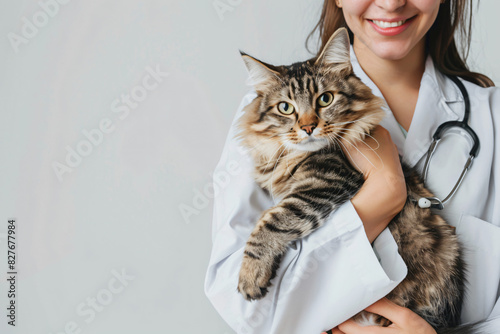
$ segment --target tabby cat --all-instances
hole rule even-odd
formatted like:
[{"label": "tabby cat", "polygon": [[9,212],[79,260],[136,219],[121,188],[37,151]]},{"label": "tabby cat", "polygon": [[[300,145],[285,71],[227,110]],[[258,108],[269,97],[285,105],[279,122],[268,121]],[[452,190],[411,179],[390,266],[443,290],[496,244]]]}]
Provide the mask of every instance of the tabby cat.
[{"label": "tabby cat", "polygon": [[[306,236],[322,226],[332,212],[355,195],[364,182],[363,175],[348,162],[338,144],[340,138],[352,143],[364,140],[385,115],[381,108],[383,101],[374,95],[353,72],[349,54],[350,50],[349,38],[346,29],[338,29],[319,55],[309,60],[286,66],[275,66],[264,63],[242,52],[242,57],[249,72],[249,83],[256,89],[257,97],[246,107],[238,125],[243,145],[249,148],[255,163],[255,177],[259,185],[276,198],[281,198],[278,204],[263,213],[247,242],[239,276],[238,291],[248,300],[260,299],[265,296],[282,258],[290,243]],[[436,328],[447,328],[459,324],[464,290],[464,266],[459,243],[453,229],[439,216],[419,207],[413,199],[433,196],[424,186],[421,177],[413,170],[403,165],[408,194],[408,199],[403,209],[388,225],[399,247],[399,251],[408,268],[408,276],[387,297],[399,305],[410,308]],[[370,315],[379,325],[388,325],[387,319]]]}]

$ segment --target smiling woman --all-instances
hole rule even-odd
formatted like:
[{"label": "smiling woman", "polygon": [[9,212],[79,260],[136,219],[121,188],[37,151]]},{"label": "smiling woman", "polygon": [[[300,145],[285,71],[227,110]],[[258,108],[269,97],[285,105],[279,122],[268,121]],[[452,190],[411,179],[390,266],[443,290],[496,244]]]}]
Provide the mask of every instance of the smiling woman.
[{"label": "smiling woman", "polygon": [[[407,132],[410,126],[418,97],[418,92],[427,55],[431,57],[437,69],[443,74],[457,76],[484,87],[492,86],[493,82],[486,76],[469,70],[461,54],[467,54],[470,41],[470,24],[467,28],[467,22],[471,23],[472,3],[466,0],[384,1],[360,0],[336,0],[335,2],[325,1],[322,15],[316,27],[320,31],[323,47],[327,36],[340,27],[348,27],[354,51],[363,69],[380,89],[385,99],[403,130]],[[454,36],[455,32],[460,33],[461,43],[466,49],[459,53]]]},{"label": "smiling woman", "polygon": [[[393,20],[387,18],[371,17],[366,16],[366,10],[378,12],[378,15],[385,15],[398,19],[412,21],[415,15],[421,15],[419,27],[413,25],[413,32],[418,34],[423,26],[428,24],[427,19],[436,15],[424,34],[428,33],[425,37],[426,50],[433,60],[436,67],[444,74],[459,76],[484,87],[492,86],[493,82],[486,76],[480,73],[476,73],[469,70],[465,62],[465,56],[468,55],[471,42],[471,35],[473,2],[469,0],[461,0],[387,1],[385,5],[380,5],[381,1],[365,0],[337,0],[335,1],[325,1],[320,18],[313,31],[308,37],[306,43],[310,40],[317,29],[320,33],[321,49],[325,46],[328,39],[337,28],[344,27],[348,28],[351,42],[355,40],[354,31],[356,29],[356,38],[366,41],[365,45],[374,45],[369,38],[361,38],[369,34],[373,38],[380,40],[383,36],[377,36],[375,29],[371,33],[361,30],[359,36],[356,27],[361,27],[361,22],[368,19],[368,24],[376,25],[372,20],[385,21],[392,25]],[[397,41],[406,36],[398,33],[393,41]],[[381,23],[379,31],[383,32],[385,23]],[[391,42],[388,38],[384,42]],[[350,25],[346,22],[351,19]],[[400,52],[394,49],[393,52]],[[371,51],[375,53],[375,48]]]},{"label": "smiling woman", "polygon": [[366,52],[365,57],[376,57],[393,60],[400,60],[406,57],[411,57],[412,52],[423,57],[423,49],[425,45],[425,36],[433,24],[437,16],[440,6],[440,0],[408,1],[388,1],[383,6],[373,1],[347,1],[337,0],[337,6],[342,9],[346,23],[355,36],[353,44],[358,58],[363,56],[359,52]]},{"label": "smiling woman", "polygon": [[[328,61],[338,72],[310,74],[303,62],[281,67],[265,64],[244,55],[255,90],[245,97],[236,116],[219,168],[228,160],[235,159],[241,142],[235,139],[237,123],[245,122],[254,133],[246,135],[244,144],[252,149],[241,158],[243,173],[229,185],[215,202],[213,251],[206,281],[206,293],[226,321],[239,333],[317,333],[327,330],[337,333],[436,333],[435,327],[441,333],[498,333],[500,326],[500,209],[498,205],[500,162],[498,137],[494,135],[500,127],[500,92],[486,76],[470,71],[457,47],[455,32],[462,32],[468,48],[467,9],[472,8],[469,0],[406,0],[325,0],[322,14],[317,26],[322,44],[317,59],[327,50],[340,50],[341,57]],[[436,270],[443,274],[436,259],[423,259],[430,254],[441,254],[454,248],[436,241],[423,251],[405,249],[409,244],[425,244],[426,232],[436,236],[437,230],[430,227],[404,241],[419,224],[411,224],[410,232],[391,235],[386,227],[403,216],[402,206],[415,206],[415,213],[430,212],[429,208],[419,208],[408,196],[400,160],[421,173],[434,131],[444,122],[464,119],[465,97],[457,87],[456,80],[460,82],[470,97],[471,110],[469,124],[478,134],[481,150],[458,190],[440,213],[452,227],[442,228],[454,232],[466,250],[463,254],[467,268],[467,298],[456,308],[445,307],[437,312],[440,316],[453,314],[453,321],[441,326],[413,307],[428,294],[418,289],[426,284],[412,284],[415,299],[402,298],[401,306],[390,304],[383,296],[394,297],[401,281]],[[358,192],[342,195],[336,187],[324,187],[315,193],[324,200],[335,194],[348,201],[328,204],[339,208],[323,212],[308,194],[287,198],[290,192],[304,190],[303,184],[323,185],[328,181],[315,174],[295,181],[303,183],[295,188],[286,185],[303,166],[290,155],[325,152],[321,135],[343,122],[329,117],[328,110],[363,125],[362,114],[371,108],[359,98],[367,95],[360,86],[351,86],[353,80],[360,80],[382,103],[382,127],[358,129],[368,135],[363,145],[348,140],[344,150],[361,172],[364,180],[348,174],[344,182],[364,182]],[[471,147],[461,134],[451,133],[443,137],[430,165],[426,183],[440,199],[448,193],[460,174]],[[385,317],[387,327],[363,327],[351,321],[345,321],[364,309]],[[348,28],[351,44],[343,48],[327,44],[338,28]],[[340,165],[339,161],[319,161],[311,166],[330,173]],[[424,279],[427,284],[450,286],[451,280],[435,278]],[[267,159],[249,159],[262,149]],[[349,140],[353,133],[342,130],[338,136]],[[420,270],[412,270],[412,261],[421,261]],[[258,167],[257,182],[253,179],[253,167]],[[234,290],[239,270],[239,294]],[[307,80],[308,76],[318,81],[316,86]],[[472,327],[466,324],[475,320],[481,323]],[[449,258],[442,263],[457,263]]]}]

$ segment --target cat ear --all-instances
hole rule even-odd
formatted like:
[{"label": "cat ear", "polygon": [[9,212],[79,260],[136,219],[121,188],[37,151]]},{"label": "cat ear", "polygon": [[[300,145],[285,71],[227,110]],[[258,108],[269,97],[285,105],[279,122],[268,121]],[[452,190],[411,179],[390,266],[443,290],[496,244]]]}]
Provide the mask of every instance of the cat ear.
[{"label": "cat ear", "polygon": [[323,64],[329,64],[350,63],[350,47],[349,36],[346,28],[340,28],[334,32],[326,44],[320,55],[318,57],[314,65]]},{"label": "cat ear", "polygon": [[247,80],[247,84],[251,86],[259,86],[275,78],[280,76],[280,74],[276,67],[265,63],[245,53],[240,50],[240,53],[248,71],[249,75]]}]

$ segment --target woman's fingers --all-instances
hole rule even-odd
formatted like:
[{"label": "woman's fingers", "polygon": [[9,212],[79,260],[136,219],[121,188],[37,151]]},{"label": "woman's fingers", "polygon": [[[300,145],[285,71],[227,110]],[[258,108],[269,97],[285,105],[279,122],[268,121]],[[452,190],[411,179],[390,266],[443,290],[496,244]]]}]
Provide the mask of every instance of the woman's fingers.
[{"label": "woman's fingers", "polygon": [[393,328],[376,326],[362,326],[358,324],[352,320],[347,320],[347,321],[338,326],[341,331],[346,334],[387,334],[396,333]]},{"label": "woman's fingers", "polygon": [[[437,334],[433,327],[417,314],[407,308],[399,306],[385,298],[383,298],[365,309],[366,311],[380,315],[391,321],[393,323],[388,327],[380,327],[381,331],[365,332],[359,331],[360,334],[367,333],[390,333],[413,334]],[[338,327],[345,331],[342,327]],[[349,332],[345,333],[349,334]]]},{"label": "woman's fingers", "polygon": [[393,323],[388,327],[374,326],[362,326],[350,319],[338,326],[339,332],[337,333],[352,334],[436,334],[436,331],[422,318],[415,313],[408,309],[397,305],[385,298],[383,298],[365,309],[366,311],[383,316]]},{"label": "woman's fingers", "polygon": [[396,304],[392,302],[386,298],[381,299],[365,309],[367,311],[375,314],[380,315],[392,321],[393,322],[397,323],[403,320],[408,316],[409,310]]},{"label": "woman's fingers", "polygon": [[354,143],[347,140],[342,140],[344,150],[351,163],[367,177],[373,172],[388,169],[394,173],[399,174],[400,168],[399,157],[397,149],[391,138],[390,133],[384,128],[378,125],[372,132],[369,138],[367,136],[364,142],[358,142]]}]

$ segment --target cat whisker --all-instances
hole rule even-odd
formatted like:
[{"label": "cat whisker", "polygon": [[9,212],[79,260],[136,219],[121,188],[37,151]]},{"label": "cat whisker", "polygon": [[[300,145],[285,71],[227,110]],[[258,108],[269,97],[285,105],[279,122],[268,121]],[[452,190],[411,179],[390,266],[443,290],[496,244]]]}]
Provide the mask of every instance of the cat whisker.
[{"label": "cat whisker", "polygon": [[[357,150],[359,154],[360,154],[376,169],[378,169],[378,167],[373,164],[369,158],[368,160],[368,157],[360,151],[358,147],[353,143],[347,139],[345,138],[341,138],[345,140],[345,142],[349,144]],[[374,151],[373,151],[377,156],[381,162],[382,163],[382,167],[384,166],[384,162],[383,161],[378,154]],[[339,137],[340,139],[340,136]]]},{"label": "cat whisker", "polygon": [[[356,143],[361,143],[365,145],[365,146],[371,150],[376,154],[378,154],[374,151],[376,150],[381,147],[377,140],[377,147],[375,148],[372,147],[367,143],[365,141],[357,140]],[[343,131],[338,131],[338,133],[340,133],[344,135],[348,135],[350,134]],[[348,140],[345,136],[341,136],[346,140]]]},{"label": "cat whisker", "polygon": [[[276,203],[273,192],[272,187],[273,189],[273,183],[272,181],[274,177],[274,173],[276,169],[278,163],[283,153],[287,148],[286,145],[285,147],[280,154],[277,159],[272,172],[270,180],[271,180],[270,185],[270,193],[274,204],[276,204]],[[286,142],[282,145],[282,146],[286,144]]]},{"label": "cat whisker", "polygon": [[377,147],[373,149],[378,149],[380,147],[380,143],[374,137],[367,133],[359,130],[353,129],[345,128],[340,131],[351,131],[359,133],[364,135],[372,139],[377,143]]},{"label": "cat whisker", "polygon": [[358,120],[356,120],[354,121],[338,122],[332,124],[328,124],[327,128],[328,127],[335,127],[341,125],[352,124],[358,122]]},{"label": "cat whisker", "polygon": [[[286,170],[289,174],[294,180],[298,181],[293,175],[292,173],[291,175],[291,172],[289,168],[289,158],[288,160],[289,155],[287,153],[286,157],[287,168]],[[286,149],[289,151],[289,148]],[[290,152],[286,152],[288,153]]]},{"label": "cat whisker", "polygon": [[[344,147],[344,151],[349,155],[350,159],[357,169],[357,170],[361,171],[361,169],[358,164],[354,161],[350,153],[347,148],[342,142],[342,141],[334,137],[330,137],[333,139],[339,144],[343,147]],[[335,135],[334,133],[333,135]]]},{"label": "cat whisker", "polygon": [[336,142],[336,140],[327,134],[326,135],[328,139],[328,140],[332,142],[333,146],[338,148],[341,149],[340,145]]},{"label": "cat whisker", "polygon": [[[258,145],[254,147],[253,147],[247,151],[245,152],[249,152],[248,153],[256,149],[265,144],[268,144],[265,142],[263,142]],[[267,139],[270,139],[280,135],[284,135],[288,133],[289,132],[286,132],[282,133],[278,133],[269,137],[265,138]]]},{"label": "cat whisker", "polygon": [[[267,142],[263,142],[245,151],[244,153],[251,153],[252,151],[257,149],[264,145],[268,144]],[[275,137],[278,136],[287,134],[287,132],[283,132],[285,133],[279,133],[274,135],[267,138],[265,139],[270,139]],[[271,157],[268,164],[271,163],[273,157],[284,144],[282,145],[281,145]],[[240,158],[239,162],[241,162],[242,159],[247,158],[247,156],[246,154]],[[268,165],[267,167],[266,165],[266,171],[267,169]]]},{"label": "cat whisker", "polygon": [[[278,151],[286,144],[284,142],[283,144],[278,147],[278,148],[272,155],[269,159],[268,163],[267,163],[265,168],[263,172],[264,173],[266,172],[268,168],[270,163],[272,162],[273,158]],[[279,156],[278,159],[279,161]],[[285,148],[286,150],[286,147]],[[281,154],[280,155],[281,157]],[[277,161],[276,162],[277,164]]]},{"label": "cat whisker", "polygon": [[[357,141],[363,143],[364,145],[372,151],[373,151],[376,156],[378,157],[382,164],[383,165],[385,164],[379,155],[375,150],[376,150],[381,147],[377,140],[373,139],[376,141],[377,145],[377,147],[376,148],[372,148],[369,144],[364,141]],[[338,131],[341,133],[346,134],[346,133],[342,131]],[[344,140],[348,141],[348,139],[344,137],[343,136]]]},{"label": "cat whisker", "polygon": [[[353,124],[357,123],[364,120],[366,118],[370,116],[364,116],[356,120],[352,121],[341,122],[330,124],[329,125],[324,127],[325,129],[326,130],[340,125]],[[372,136],[366,133],[359,130],[344,128],[342,130],[356,131],[360,133],[362,133],[366,136],[370,137],[371,138],[379,144],[377,140]]]}]

